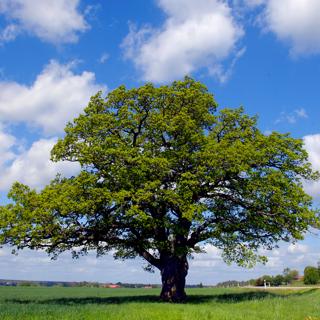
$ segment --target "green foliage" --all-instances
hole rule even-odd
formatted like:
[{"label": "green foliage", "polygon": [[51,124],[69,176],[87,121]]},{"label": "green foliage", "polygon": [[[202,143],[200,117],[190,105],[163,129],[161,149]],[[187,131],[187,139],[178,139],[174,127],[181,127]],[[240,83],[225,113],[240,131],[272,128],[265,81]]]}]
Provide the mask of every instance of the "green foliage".
[{"label": "green foliage", "polygon": [[281,275],[276,275],[273,279],[273,285],[275,286],[279,286],[283,284],[284,282],[284,277]]},{"label": "green foliage", "polygon": [[265,275],[264,277],[260,277],[256,279],[254,285],[257,286],[264,286],[264,279]]},{"label": "green foliage", "polygon": [[266,275],[263,276],[257,279],[253,282],[253,285],[259,286],[263,286],[265,282],[269,286],[280,286],[284,284],[290,284],[293,280],[297,280],[299,276],[299,272],[296,270],[292,270],[289,268],[285,268],[283,272],[283,275],[279,274],[274,276]]},{"label": "green foliage", "polygon": [[256,278],[255,285],[258,286],[264,286],[265,282],[267,286],[279,286],[281,285],[283,281],[283,277],[280,275],[273,276],[267,275],[265,275],[261,277],[257,279]]},{"label": "green foliage", "polygon": [[304,284],[317,284],[320,278],[320,276],[317,268],[312,266],[307,266],[304,270]]},{"label": "green foliage", "polygon": [[312,200],[303,190],[301,179],[314,180],[319,177],[311,168],[301,140],[275,132],[265,136],[257,127],[257,119],[244,114],[243,109],[224,109],[218,112],[216,102],[205,86],[189,78],[167,86],[155,87],[150,83],[136,89],[127,89],[123,86],[109,93],[105,99],[100,93],[93,96],[82,114],[66,126],[64,138],[59,140],[52,151],[52,161],[64,160],[81,163],[81,172],[76,177],[64,178],[59,176],[39,192],[16,182],[9,193],[12,203],[0,209],[0,244],[8,244],[18,248],[44,249],[54,257],[65,250],[72,250],[75,257],[94,249],[101,255],[113,249],[117,258],[144,257],[151,266],[162,268],[163,257],[174,256],[185,256],[199,251],[199,245],[210,243],[223,250],[225,261],[251,267],[257,260],[265,262],[265,257],[256,256],[257,248],[271,249],[279,240],[288,241],[302,239],[305,232],[309,227],[319,225],[318,213],[311,208]]},{"label": "green foliage", "polygon": [[285,283],[289,284],[294,280],[298,280],[299,276],[299,271],[294,269],[292,270],[289,268],[285,268],[283,272],[283,279]]},{"label": "green foliage", "polygon": [[23,282],[18,283],[18,286],[26,287],[30,287],[35,285],[30,282],[26,281],[21,281]]}]

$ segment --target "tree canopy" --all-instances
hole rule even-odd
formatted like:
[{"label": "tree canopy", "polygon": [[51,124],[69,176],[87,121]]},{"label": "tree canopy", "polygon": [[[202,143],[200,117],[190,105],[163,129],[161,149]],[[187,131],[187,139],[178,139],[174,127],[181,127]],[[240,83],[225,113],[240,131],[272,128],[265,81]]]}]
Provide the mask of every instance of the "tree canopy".
[{"label": "tree canopy", "polygon": [[320,275],[317,268],[312,266],[307,266],[304,270],[304,284],[311,285],[319,283]]},{"label": "tree canopy", "polygon": [[301,239],[309,227],[318,225],[318,214],[312,207],[312,199],[303,191],[302,180],[313,180],[318,178],[318,174],[312,171],[302,140],[293,138],[288,134],[272,133],[266,136],[258,129],[256,117],[247,116],[242,108],[218,110],[213,96],[204,85],[189,78],[159,87],[148,84],[132,89],[121,86],[103,97],[101,92],[92,97],[84,112],[66,126],[64,138],[60,139],[52,150],[52,161],[69,161],[81,163],[81,170],[78,175],[70,178],[58,176],[39,192],[19,183],[14,184],[9,194],[13,202],[0,209],[0,244],[8,244],[18,248],[45,249],[53,256],[70,249],[76,257],[94,249],[99,256],[113,250],[115,258],[127,258],[142,257],[148,262],[147,269],[158,268],[161,272],[163,287],[161,296],[165,300],[183,300],[185,296],[184,289],[188,266],[187,256],[200,251],[204,244],[208,243],[222,249],[224,260],[246,266],[266,259],[256,254],[259,248],[271,249],[280,241],[293,241]]}]

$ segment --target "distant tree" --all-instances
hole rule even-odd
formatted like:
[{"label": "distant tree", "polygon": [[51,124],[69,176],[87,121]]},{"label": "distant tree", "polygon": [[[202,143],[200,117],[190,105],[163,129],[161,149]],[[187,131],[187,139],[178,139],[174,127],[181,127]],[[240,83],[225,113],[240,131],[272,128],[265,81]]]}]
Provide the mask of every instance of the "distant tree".
[{"label": "distant tree", "polygon": [[263,276],[258,278],[255,280],[255,284],[253,285],[258,286],[264,286],[265,282],[267,284],[271,284],[272,286],[273,281],[273,277],[269,275],[263,275]]},{"label": "distant tree", "polygon": [[27,287],[33,286],[33,283],[28,281],[22,281],[18,283],[18,286]]},{"label": "distant tree", "polygon": [[293,281],[294,280],[298,280],[299,278],[299,271],[294,269],[295,270],[291,270],[290,275]]},{"label": "distant tree", "polygon": [[282,285],[284,281],[284,277],[283,276],[279,274],[279,275],[274,276],[272,280],[272,285],[274,286],[278,286]]},{"label": "distant tree", "polygon": [[287,267],[283,270],[283,276],[285,277],[289,275],[291,271],[291,269]]},{"label": "distant tree", "polygon": [[255,282],[255,286],[263,286],[264,284],[264,278],[262,277],[258,278],[257,278]]},{"label": "distant tree", "polygon": [[272,286],[273,277],[268,275],[264,275],[263,277],[262,275],[262,285],[264,285],[264,283],[269,284],[271,284]]},{"label": "distant tree", "polygon": [[319,280],[319,275],[317,267],[309,266],[304,269],[304,283],[307,284],[317,284]]},{"label": "distant tree", "polygon": [[242,281],[230,280],[228,281],[220,282],[216,284],[216,287],[237,287],[242,286],[249,285],[249,282],[247,281]]},{"label": "distant tree", "polygon": [[98,282],[94,282],[90,284],[92,285],[91,286],[96,288],[100,287],[100,284]]},{"label": "distant tree", "polygon": [[283,278],[285,279],[283,279],[285,283],[290,283],[294,280],[297,280],[299,278],[299,274],[298,270],[292,270],[289,268],[285,268],[283,272]]},{"label": "distant tree", "polygon": [[203,245],[209,243],[221,249],[226,262],[234,262],[243,266],[251,266],[258,261],[266,262],[266,258],[257,254],[258,248],[272,249],[281,240],[289,242],[302,238],[308,228],[318,223],[317,213],[312,208],[312,199],[302,189],[302,180],[315,180],[319,176],[312,171],[302,140],[293,138],[288,134],[272,133],[266,136],[258,129],[256,118],[245,115],[242,109],[225,109],[218,112],[216,102],[205,86],[187,77],[168,86],[154,87],[151,83],[129,91],[123,86],[109,93],[105,100],[100,93],[92,97],[83,114],[67,125],[64,138],[59,140],[52,151],[52,160],[78,162],[81,166],[81,172],[76,177],[64,178],[59,176],[39,193],[20,183],[14,184],[9,194],[12,203],[0,209],[0,244],[7,244],[19,248],[44,249],[54,257],[66,250],[72,250],[74,258],[95,248],[99,256],[113,250],[115,257],[123,259],[139,256],[147,260],[146,270],[160,269],[162,281],[161,298],[166,301],[183,301],[186,296],[184,289],[188,268],[188,256],[200,252]]}]

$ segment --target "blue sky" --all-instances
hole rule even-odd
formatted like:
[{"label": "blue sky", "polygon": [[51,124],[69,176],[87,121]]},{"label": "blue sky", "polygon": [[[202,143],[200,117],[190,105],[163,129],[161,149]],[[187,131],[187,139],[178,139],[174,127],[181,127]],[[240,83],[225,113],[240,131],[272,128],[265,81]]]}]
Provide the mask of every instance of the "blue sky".
[{"label": "blue sky", "polygon": [[[259,127],[266,134],[271,131],[289,132],[295,137],[303,139],[314,168],[320,170],[320,111],[318,107],[320,99],[320,2],[316,0],[116,0],[55,0],[1,0],[0,6],[0,200],[7,203],[6,195],[12,183],[17,180],[39,189],[47,183],[59,172],[67,176],[78,173],[79,167],[75,164],[49,162],[49,153],[57,138],[62,136],[65,123],[77,116],[85,106],[90,96],[100,90],[107,92],[123,84],[129,87],[135,87],[152,80],[157,85],[169,83],[188,74],[206,84],[221,108],[244,106],[247,113],[259,116]],[[159,282],[159,275],[145,273],[141,267],[142,261],[113,261],[111,256],[96,259],[93,254],[75,261],[66,253],[53,262],[42,252],[25,251],[18,256],[10,255],[10,248],[1,248],[0,253],[0,278],[51,280]],[[280,244],[280,248],[267,253],[269,264],[248,270],[224,264],[215,248],[207,247],[208,254],[196,256],[190,263],[189,283],[213,283],[229,279],[247,279],[266,273],[277,274],[286,266],[302,270],[306,264],[315,264],[320,257],[320,240],[318,234],[308,234],[306,240],[296,245]],[[320,183],[305,184],[305,189],[319,202]]]}]

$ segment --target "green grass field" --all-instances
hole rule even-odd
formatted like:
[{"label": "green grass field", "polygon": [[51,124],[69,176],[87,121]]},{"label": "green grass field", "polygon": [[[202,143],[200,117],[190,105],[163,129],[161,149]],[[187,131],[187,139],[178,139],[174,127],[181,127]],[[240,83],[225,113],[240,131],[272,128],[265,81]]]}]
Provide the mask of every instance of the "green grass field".
[{"label": "green grass field", "polygon": [[159,289],[114,289],[92,288],[61,288],[55,287],[51,288],[37,287],[0,287],[0,320],[60,319],[80,320],[85,319],[123,319],[127,320],[160,319],[169,320],[224,319],[244,319],[248,320],[252,319],[299,320],[320,320],[320,289],[308,289],[300,291],[279,290],[275,291],[257,291],[245,289],[192,289],[188,290],[189,299],[185,304],[166,304],[158,301]]}]

